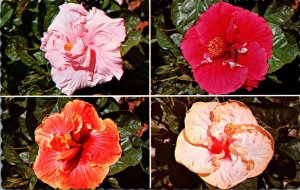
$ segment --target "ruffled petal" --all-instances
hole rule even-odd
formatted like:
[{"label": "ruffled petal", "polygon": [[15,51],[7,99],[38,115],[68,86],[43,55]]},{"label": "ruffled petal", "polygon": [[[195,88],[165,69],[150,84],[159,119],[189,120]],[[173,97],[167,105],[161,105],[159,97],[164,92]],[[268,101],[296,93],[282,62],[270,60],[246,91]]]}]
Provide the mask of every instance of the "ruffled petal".
[{"label": "ruffled petal", "polygon": [[[236,140],[231,144],[234,146],[240,149],[240,154],[245,157],[245,159],[250,161],[253,162],[254,166],[249,177],[254,177],[261,174],[266,168],[268,164],[272,158],[274,153],[274,141],[270,133],[261,127],[257,125],[244,125],[239,128],[243,131],[232,136]],[[245,153],[244,155],[242,154]]]},{"label": "ruffled petal", "polygon": [[64,58],[64,54],[65,50],[64,51],[64,46],[67,42],[67,40],[65,36],[59,32],[57,31],[50,31],[44,33],[44,37],[41,40],[41,45],[40,49],[45,52],[45,58],[50,62],[51,66],[56,68],[57,69],[62,69],[66,68],[67,64]]},{"label": "ruffled petal", "polygon": [[209,93],[212,94],[227,94],[235,91],[241,87],[244,83],[247,77],[248,68],[244,67],[237,66],[233,68],[231,68],[228,64],[224,64],[221,62],[225,60],[215,60],[211,63],[205,64],[200,65],[197,69],[193,71],[194,77],[196,81],[201,87],[203,89]]},{"label": "ruffled petal", "polygon": [[214,172],[207,176],[200,175],[198,174],[202,179],[208,183],[221,189],[228,189],[234,186],[248,178],[251,173],[247,168],[245,164],[242,161],[240,157],[233,155],[231,157],[232,160],[226,159],[221,159],[220,162],[220,168]]},{"label": "ruffled petal", "polygon": [[271,58],[272,54],[273,38],[271,29],[267,22],[265,21],[263,17],[261,17],[257,14],[249,11],[248,10],[244,10],[242,11],[234,12],[232,15],[233,19],[231,25],[234,25],[235,30],[229,30],[227,33],[227,39],[232,43],[239,43],[243,44],[246,43],[257,42],[261,48],[263,48],[267,54],[267,58]]},{"label": "ruffled petal", "polygon": [[116,125],[113,121],[109,119],[105,119],[104,122],[105,128],[106,126],[105,130],[99,133],[98,131],[92,132],[91,131],[91,136],[90,136],[88,141],[83,144],[83,156],[84,156],[88,159],[91,164],[94,164],[104,168],[114,164],[118,161],[122,154],[122,150],[119,144],[119,135],[118,130]]},{"label": "ruffled petal", "polygon": [[[79,100],[74,100],[67,103],[61,113],[64,117],[68,118],[72,118],[77,115],[79,116],[86,128],[93,130],[96,130],[96,132],[103,132],[105,129],[105,124],[101,118],[99,118],[98,114],[95,109],[94,106],[86,102]],[[74,117],[73,121],[75,119]]]},{"label": "ruffled petal", "polygon": [[69,95],[73,94],[76,90],[86,87],[92,87],[97,85],[111,80],[112,79],[112,75],[103,75],[96,73],[91,73],[90,71],[82,70],[75,70],[71,67],[69,67],[64,70],[60,70],[53,68],[52,68],[51,72],[52,78],[56,85],[56,87],[66,94]]},{"label": "ruffled petal", "polygon": [[220,104],[221,103],[215,102],[206,102],[208,103],[201,102],[197,102],[192,105],[191,109],[187,112],[185,120],[186,135],[189,140],[192,144],[198,144],[207,145],[208,143],[208,129],[211,124],[211,121],[209,117],[210,113],[214,108]]},{"label": "ruffled petal", "polygon": [[56,182],[58,181],[57,172],[63,165],[62,161],[57,159],[59,155],[59,152],[49,148],[46,144],[47,143],[41,143],[40,146],[38,154],[35,161],[33,165],[33,169],[35,173],[35,174],[39,179],[45,183],[49,184],[51,187],[55,188],[59,188],[59,187]]},{"label": "ruffled petal", "polygon": [[249,50],[246,53],[242,54],[238,54],[238,58],[237,59],[239,64],[244,66],[248,68],[248,73],[246,81],[243,87],[250,91],[252,88],[257,87],[259,82],[265,79],[264,75],[266,75],[268,71],[269,65],[267,62],[267,55],[264,49],[262,49],[258,43],[254,42],[253,43],[249,43],[246,48]]},{"label": "ruffled petal", "polygon": [[202,14],[201,15],[199,20],[196,26],[197,26],[197,30],[200,37],[202,44],[208,44],[210,40],[211,40],[216,37],[218,37],[222,39],[226,39],[226,31],[229,24],[232,18],[233,11],[234,12],[238,12],[244,9],[241,8],[224,2],[220,2],[216,4],[211,6],[207,11]]},{"label": "ruffled petal", "polygon": [[73,130],[75,126],[72,124],[71,120],[67,120],[69,119],[63,117],[59,114],[57,113],[55,113],[51,115],[43,120],[41,124],[35,131],[35,141],[39,144],[43,141],[50,142],[54,137],[53,133],[54,134],[60,135],[62,136],[68,133]]},{"label": "ruffled petal", "polygon": [[197,26],[194,26],[189,29],[188,30],[183,39],[181,42],[181,47],[182,53],[186,60],[191,64],[192,68],[195,68],[204,61],[205,58],[204,57],[205,52],[207,52],[207,47],[201,44],[197,30],[196,31]]},{"label": "ruffled petal", "polygon": [[97,9],[94,7],[89,13],[86,18],[87,20],[86,27],[88,31],[88,32],[85,37],[85,41],[89,43],[90,44],[94,44],[97,46],[101,46],[105,44],[115,44],[116,47],[119,47],[126,37],[126,31],[124,21],[124,19],[122,18],[113,19],[107,16],[104,11]]},{"label": "ruffled petal", "polygon": [[48,29],[48,31],[55,30],[53,31],[58,31],[62,33],[72,42],[76,42],[77,39],[82,37],[86,31],[86,30],[84,26],[85,22],[86,22],[85,17],[88,13],[81,4],[70,3],[66,3],[60,6],[59,5],[60,10],[58,14],[55,18],[51,24]]},{"label": "ruffled petal", "polygon": [[201,173],[202,175],[206,175],[211,173],[218,169],[219,165],[214,165],[212,156],[211,155],[207,148],[203,145],[199,144],[200,145],[192,145],[189,141],[185,133],[187,130],[183,129],[179,135],[177,139],[175,151],[175,158],[177,162],[182,164],[190,170],[195,173]]},{"label": "ruffled petal", "polygon": [[75,159],[73,160],[65,163],[62,169],[58,170],[58,174],[59,178],[58,177],[57,184],[58,188],[63,189],[70,189],[68,188],[77,189],[94,189],[100,185],[107,175],[109,171],[109,167],[103,168],[96,165],[90,164],[87,160],[81,159]]}]

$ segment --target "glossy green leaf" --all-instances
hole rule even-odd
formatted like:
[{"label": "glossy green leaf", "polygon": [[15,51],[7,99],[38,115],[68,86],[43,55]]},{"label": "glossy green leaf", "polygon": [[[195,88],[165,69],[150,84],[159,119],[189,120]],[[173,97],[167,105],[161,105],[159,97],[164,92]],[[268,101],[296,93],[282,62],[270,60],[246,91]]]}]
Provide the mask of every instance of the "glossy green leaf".
[{"label": "glossy green leaf", "polygon": [[45,57],[45,53],[41,51],[39,51],[33,54],[33,55],[36,59],[38,64],[40,65],[44,65],[48,63],[47,59]]},{"label": "glossy green leaf", "polygon": [[176,0],[173,4],[171,8],[171,12],[172,22],[181,33],[184,34],[188,28],[192,26],[199,19],[199,15],[205,11],[213,4],[218,2],[218,0],[212,0],[192,1],[180,0]]},{"label": "glossy green leaf", "polygon": [[[292,36],[286,33],[282,30],[280,26],[270,23],[269,24],[272,30],[273,36],[273,53],[272,57],[269,61],[269,63],[270,67],[268,73],[272,73],[283,67],[285,64],[290,63],[299,55],[299,49],[295,36]],[[289,41],[286,39],[289,38]]]},{"label": "glossy green leaf", "polygon": [[37,182],[37,178],[34,172],[30,167],[25,164],[18,164],[18,168],[19,166],[23,172],[27,178],[28,178],[30,182],[29,189],[34,189],[35,186]]},{"label": "glossy green leaf", "polygon": [[14,151],[12,147],[5,142],[2,142],[3,146],[3,153],[6,160],[8,162],[13,165],[18,164],[24,163],[23,162],[19,155]]},{"label": "glossy green leaf", "polygon": [[289,21],[294,14],[294,12],[291,6],[286,4],[279,4],[279,2],[274,1],[267,9],[264,15],[264,19],[265,18],[267,22],[272,23],[278,25],[282,25]]},{"label": "glossy green leaf", "polygon": [[300,140],[299,140],[295,138],[296,139],[293,139],[287,143],[285,143],[282,145],[282,149],[286,151],[291,157],[297,161],[300,161]]},{"label": "glossy green leaf", "polygon": [[30,132],[26,123],[27,113],[27,111],[26,111],[18,118],[18,122],[21,130],[24,135],[28,140],[32,141],[34,139],[31,136]]},{"label": "glossy green leaf", "polygon": [[121,50],[121,55],[123,56],[128,53],[131,48],[138,45],[140,42],[142,38],[142,36],[140,32],[138,31],[133,31],[129,33],[125,41],[125,42],[122,43]]},{"label": "glossy green leaf", "polygon": [[172,33],[174,34],[170,35],[170,37],[175,45],[178,47],[180,47],[180,43],[183,37],[183,35],[179,33]]},{"label": "glossy green leaf", "polygon": [[27,152],[23,152],[19,154],[20,158],[22,159],[23,163],[27,163],[28,165],[29,161],[29,153]]},{"label": "glossy green leaf", "polygon": [[236,186],[235,185],[234,189],[255,189],[259,188],[257,187],[258,183],[257,185],[258,181],[257,183],[257,177],[255,177],[247,179]]},{"label": "glossy green leaf", "polygon": [[120,134],[121,137],[130,137],[137,134],[138,129],[142,127],[142,123],[141,122],[137,116],[131,112],[127,111],[118,111],[120,112],[116,112],[116,114],[119,114],[117,118],[117,119],[114,120],[117,124]]},{"label": "glossy green leaf", "polygon": [[110,169],[109,175],[113,175],[122,171],[131,166],[136,166],[140,162],[142,158],[142,154],[143,152],[141,148],[138,149],[132,148],[123,156],[119,159],[117,163],[111,166]]},{"label": "glossy green leaf", "polygon": [[99,98],[96,103],[96,106],[97,104],[99,109],[100,109],[104,107],[108,102],[108,98],[104,97],[100,98]]},{"label": "glossy green leaf", "polygon": [[1,13],[0,28],[2,28],[8,20],[12,17],[13,13],[13,9],[8,2],[2,2],[1,5]]},{"label": "glossy green leaf", "polygon": [[108,106],[100,113],[103,115],[108,113],[115,112],[119,110],[119,107],[117,103],[116,103],[111,99],[109,99],[107,104]]},{"label": "glossy green leaf", "polygon": [[65,97],[61,98],[58,98],[56,103],[51,112],[51,113],[60,112],[69,101],[71,101],[73,100],[69,97]]}]

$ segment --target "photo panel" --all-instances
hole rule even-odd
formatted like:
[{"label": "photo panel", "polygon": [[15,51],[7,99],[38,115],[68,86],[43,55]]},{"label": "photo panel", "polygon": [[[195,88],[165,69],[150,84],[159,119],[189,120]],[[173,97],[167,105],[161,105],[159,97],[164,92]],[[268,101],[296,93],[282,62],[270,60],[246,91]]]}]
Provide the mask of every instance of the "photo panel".
[{"label": "photo panel", "polygon": [[55,1],[49,0],[36,0],[26,1],[2,1],[1,6],[1,64],[1,95],[93,95],[97,94],[108,95],[149,95],[149,0],[128,1],[118,0],[59,0]]},{"label": "photo panel", "polygon": [[300,139],[299,117],[300,105],[299,97],[217,97],[156,97],[151,99],[151,184],[153,189],[266,189],[296,189],[300,187],[299,175],[300,161],[299,153]]},{"label": "photo panel", "polygon": [[2,144],[2,165],[1,176],[2,182],[1,186],[6,189],[49,189],[53,188],[64,189],[146,189],[150,188],[149,165],[149,98],[143,97],[137,98],[125,97],[73,98],[62,97],[56,98],[45,98],[41,97],[29,98],[19,98],[7,97],[1,99],[1,105],[2,111],[1,116],[2,128],[1,132]]},{"label": "photo panel", "polygon": [[151,0],[152,37],[151,94],[156,95],[205,95],[209,94],[218,95],[224,94],[245,95],[295,95],[299,94],[300,85],[299,80],[300,72],[299,67],[299,0],[286,0],[282,1],[276,0],[208,0],[190,1],[186,0],[160,1]]}]

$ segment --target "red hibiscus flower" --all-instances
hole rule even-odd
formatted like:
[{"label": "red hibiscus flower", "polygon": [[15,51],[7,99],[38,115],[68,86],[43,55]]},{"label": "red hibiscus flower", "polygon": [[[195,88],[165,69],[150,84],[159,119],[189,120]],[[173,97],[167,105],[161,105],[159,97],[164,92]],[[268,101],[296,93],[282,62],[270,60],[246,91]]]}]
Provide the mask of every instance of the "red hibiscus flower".
[{"label": "red hibiscus flower", "polygon": [[240,88],[245,88],[250,91],[252,88],[257,87],[260,81],[264,80],[264,75],[267,73],[268,67],[267,59],[272,57],[272,32],[266,21],[258,15],[247,10],[223,2],[219,2],[209,8],[206,12],[201,15],[199,20],[196,25],[188,29],[181,43],[182,52],[185,58],[191,65],[195,79],[202,88],[211,94],[225,94],[233,92]]},{"label": "red hibiscus flower", "polygon": [[117,162],[122,153],[119,143],[119,136],[116,124],[110,119],[101,120],[98,115],[94,107],[86,102],[78,100],[67,103],[65,107],[61,113],[55,113],[44,119],[41,125],[35,131],[35,139],[39,146],[39,151],[35,162],[33,168],[37,177],[54,188],[66,189],[95,188],[100,184],[109,172],[109,166]]}]

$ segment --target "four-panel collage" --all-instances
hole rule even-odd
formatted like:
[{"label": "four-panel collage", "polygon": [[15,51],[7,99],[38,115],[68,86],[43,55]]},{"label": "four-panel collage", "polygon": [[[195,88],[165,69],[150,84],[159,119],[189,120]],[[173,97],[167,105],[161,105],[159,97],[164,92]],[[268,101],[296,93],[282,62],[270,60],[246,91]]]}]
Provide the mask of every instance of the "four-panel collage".
[{"label": "four-panel collage", "polygon": [[1,122],[1,163],[1,189],[211,189],[300,189],[300,30],[300,0],[18,0],[2,0],[0,12],[1,78],[0,86]]}]

